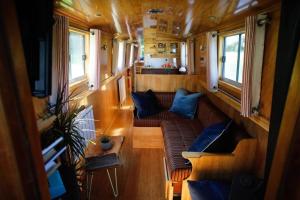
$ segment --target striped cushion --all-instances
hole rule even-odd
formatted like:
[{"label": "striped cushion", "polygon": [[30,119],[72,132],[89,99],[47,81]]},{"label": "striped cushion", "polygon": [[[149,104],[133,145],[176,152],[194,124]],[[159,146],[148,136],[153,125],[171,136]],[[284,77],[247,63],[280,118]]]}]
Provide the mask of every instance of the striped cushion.
[{"label": "striped cushion", "polygon": [[180,119],[182,120],[175,120],[163,121],[161,124],[164,140],[166,158],[168,170],[171,177],[172,181],[181,181],[189,176],[191,171],[191,167],[185,164],[186,160],[181,155],[182,151],[186,151],[193,142],[195,138],[196,138],[203,128],[201,123],[197,120]]}]

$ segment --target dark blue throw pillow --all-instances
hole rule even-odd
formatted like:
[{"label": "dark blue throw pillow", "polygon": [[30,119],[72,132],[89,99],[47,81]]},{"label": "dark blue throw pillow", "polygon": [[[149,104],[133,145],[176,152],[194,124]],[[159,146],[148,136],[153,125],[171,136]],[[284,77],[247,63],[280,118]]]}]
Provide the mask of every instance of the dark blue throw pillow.
[{"label": "dark blue throw pillow", "polygon": [[230,188],[230,184],[225,182],[215,181],[210,181],[205,180],[201,181],[188,181],[188,185],[190,194],[192,200],[228,200],[229,198]]},{"label": "dark blue throw pillow", "polygon": [[232,122],[232,121],[228,122],[223,122],[215,124],[212,125],[204,129],[202,132],[195,140],[189,148],[188,151],[197,152],[202,152],[206,149],[215,141],[228,129]]},{"label": "dark blue throw pillow", "polygon": [[189,92],[184,89],[178,89],[175,96],[171,107],[169,111],[172,112],[176,113],[180,115],[185,118],[193,119],[197,109],[198,98],[202,95],[199,93],[195,93],[189,94],[187,93]]},{"label": "dark blue throw pillow", "polygon": [[148,90],[148,91],[144,93],[140,93],[132,92],[132,97],[137,113],[137,117],[139,118],[143,118],[148,116],[153,115],[160,112],[161,110],[161,109],[158,103],[155,95],[152,90]]}]

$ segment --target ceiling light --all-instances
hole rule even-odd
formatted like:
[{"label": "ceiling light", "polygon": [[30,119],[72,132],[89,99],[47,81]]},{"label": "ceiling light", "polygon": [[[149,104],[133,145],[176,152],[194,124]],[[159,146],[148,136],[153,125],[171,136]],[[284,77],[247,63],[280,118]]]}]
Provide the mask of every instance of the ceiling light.
[{"label": "ceiling light", "polygon": [[148,14],[158,14],[163,13],[163,9],[150,9],[149,11],[148,9]]}]

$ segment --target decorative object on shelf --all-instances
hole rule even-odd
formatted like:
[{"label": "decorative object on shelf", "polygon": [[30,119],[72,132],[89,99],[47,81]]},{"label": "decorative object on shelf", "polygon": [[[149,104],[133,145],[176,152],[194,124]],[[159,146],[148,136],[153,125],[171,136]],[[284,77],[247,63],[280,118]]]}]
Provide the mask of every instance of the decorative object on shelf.
[{"label": "decorative object on shelf", "polygon": [[103,150],[105,151],[111,149],[113,146],[113,142],[110,138],[109,136],[105,135],[103,135],[100,139],[100,145],[102,149]]},{"label": "decorative object on shelf", "polygon": [[182,75],[183,74],[187,73],[187,68],[185,66],[181,66],[179,69],[179,71]]}]

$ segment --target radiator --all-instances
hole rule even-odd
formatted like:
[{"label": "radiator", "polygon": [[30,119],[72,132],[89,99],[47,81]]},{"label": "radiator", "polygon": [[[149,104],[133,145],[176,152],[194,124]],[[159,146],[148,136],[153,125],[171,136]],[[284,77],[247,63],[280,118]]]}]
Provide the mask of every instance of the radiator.
[{"label": "radiator", "polygon": [[84,139],[85,137],[85,143],[86,147],[89,141],[90,140],[94,140],[96,139],[94,118],[93,111],[93,106],[89,106],[85,108],[85,109],[78,113],[76,118],[75,119],[77,126],[80,130],[81,135]]}]

